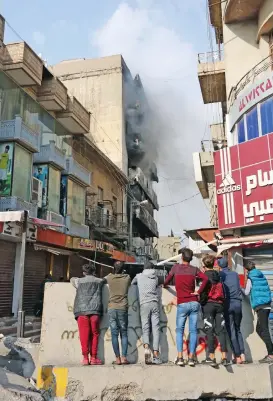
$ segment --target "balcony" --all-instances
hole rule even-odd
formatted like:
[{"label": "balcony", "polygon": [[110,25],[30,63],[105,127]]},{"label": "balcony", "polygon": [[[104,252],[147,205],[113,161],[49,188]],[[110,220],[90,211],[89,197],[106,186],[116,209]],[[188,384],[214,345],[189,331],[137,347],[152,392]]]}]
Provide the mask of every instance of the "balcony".
[{"label": "balcony", "polygon": [[59,79],[52,77],[42,81],[42,85],[38,89],[37,96],[37,100],[46,110],[51,111],[61,111],[66,109],[67,105],[67,89],[63,83]]},{"label": "balcony", "polygon": [[93,227],[98,231],[105,233],[111,234],[115,234],[117,230],[117,220],[116,216],[111,213],[108,209],[98,206],[94,207],[87,207],[86,210],[86,225]]},{"label": "balcony", "polygon": [[13,120],[9,120],[1,121],[0,130],[0,142],[11,141],[15,141],[21,144],[26,147],[33,152],[40,152],[40,136],[41,138],[40,129],[41,129],[39,125],[33,125],[31,128],[24,123],[21,117],[17,116]]},{"label": "balcony", "polygon": [[223,30],[222,11],[221,2],[219,1],[212,0],[208,0],[208,2],[210,17],[211,24],[215,29],[217,43],[223,43]]},{"label": "balcony", "polygon": [[84,134],[89,132],[90,126],[90,114],[75,97],[67,96],[67,107],[65,111],[58,112],[56,116],[58,121],[72,134]]},{"label": "balcony", "polygon": [[5,20],[0,14],[0,16],[0,66],[1,70],[3,67],[3,63],[5,48],[3,41],[4,41],[5,22]]},{"label": "balcony", "polygon": [[24,42],[14,43],[6,45],[3,63],[3,69],[18,85],[22,86],[26,86],[41,85],[42,80],[43,68],[43,62],[39,56]]},{"label": "balcony", "polygon": [[216,124],[210,125],[211,135],[212,142],[214,150],[218,150],[222,148],[227,146],[227,138],[226,138],[224,125],[222,123],[220,124]]},{"label": "balcony", "polygon": [[222,103],[226,102],[226,93],[225,70],[223,52],[212,52],[208,53],[202,53],[198,55],[198,76],[202,94],[203,98],[204,104],[215,103],[221,102]]},{"label": "balcony", "polygon": [[215,182],[214,166],[213,153],[212,151],[205,151],[199,153],[197,152],[193,153],[193,160],[195,179],[197,185],[201,194],[204,199],[209,199],[209,192],[208,185]]},{"label": "balcony", "polygon": [[[257,43],[259,43],[259,41],[262,35],[266,35],[271,34],[271,33],[273,29],[273,5],[272,1],[264,1],[259,11],[258,22],[258,28]],[[272,45],[271,43],[271,47],[272,49]]]},{"label": "balcony", "polygon": [[140,221],[142,225],[146,226],[142,230],[140,229],[141,232],[143,237],[157,237],[159,236],[157,224],[153,217],[145,208],[146,207],[137,207],[135,210],[135,215],[136,219]]},{"label": "balcony", "polygon": [[8,197],[0,197],[0,211],[9,211],[24,210],[28,210],[29,212],[29,216],[32,217],[37,217],[37,205],[35,205],[29,202],[27,202],[20,198],[12,196]]},{"label": "balcony", "polygon": [[239,0],[228,0],[225,9],[225,16],[224,14],[225,23],[228,24],[244,21],[250,19],[254,19],[258,14],[259,10],[262,5],[264,1],[265,0],[249,0],[245,1]]},{"label": "balcony", "polygon": [[130,185],[134,185],[138,184],[140,186],[151,202],[156,210],[160,209],[159,208],[157,197],[156,193],[155,192],[152,187],[151,183],[146,177],[142,171],[139,167],[135,168],[130,168],[129,171],[129,181]]},{"label": "balcony", "polygon": [[77,164],[76,160],[71,156],[66,159],[66,167],[65,172],[67,175],[71,176],[78,181],[84,186],[88,187],[91,183],[91,174],[83,167],[78,163]]},{"label": "balcony", "polygon": [[72,221],[70,216],[66,216],[65,220],[66,232],[68,234],[72,236],[89,239],[89,227],[86,225],[80,224],[73,221]]},{"label": "balcony", "polygon": [[55,144],[55,141],[49,141],[49,144],[40,146],[40,152],[34,154],[34,163],[38,164],[52,164],[61,170],[65,170],[66,168],[66,153],[58,148]]}]

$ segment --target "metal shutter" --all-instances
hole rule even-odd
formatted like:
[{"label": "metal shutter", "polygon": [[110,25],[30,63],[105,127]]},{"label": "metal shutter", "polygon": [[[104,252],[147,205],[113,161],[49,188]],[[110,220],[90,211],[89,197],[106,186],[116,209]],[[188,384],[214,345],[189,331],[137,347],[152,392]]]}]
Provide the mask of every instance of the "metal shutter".
[{"label": "metal shutter", "polygon": [[0,317],[6,316],[10,316],[12,312],[13,285],[14,272],[15,264],[16,244],[12,242],[2,241],[1,239],[0,244]]},{"label": "metal shutter", "polygon": [[70,258],[70,265],[69,278],[74,277],[82,277],[82,268],[83,264],[88,263],[88,261],[84,261],[86,260],[80,258],[76,255],[71,255]]},{"label": "metal shutter", "polygon": [[45,251],[35,251],[32,244],[27,244],[25,263],[24,288],[24,309],[27,315],[33,315],[33,309],[36,302],[39,294],[40,286],[47,272],[48,262],[48,253]]},{"label": "metal shutter", "polygon": [[66,278],[66,274],[68,262],[68,256],[62,255],[54,255],[53,264],[53,270],[52,274],[53,280],[58,282],[60,278],[60,277],[64,277],[65,280]]}]

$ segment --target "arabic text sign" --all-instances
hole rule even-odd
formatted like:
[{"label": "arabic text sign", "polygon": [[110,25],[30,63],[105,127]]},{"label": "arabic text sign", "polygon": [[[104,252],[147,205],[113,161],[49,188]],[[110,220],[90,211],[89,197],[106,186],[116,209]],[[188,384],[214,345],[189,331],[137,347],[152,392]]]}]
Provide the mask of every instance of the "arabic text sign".
[{"label": "arabic text sign", "polygon": [[268,135],[228,148],[222,149],[214,154],[215,166],[215,175],[219,226],[220,229],[240,227],[245,226],[273,222],[273,135]]}]

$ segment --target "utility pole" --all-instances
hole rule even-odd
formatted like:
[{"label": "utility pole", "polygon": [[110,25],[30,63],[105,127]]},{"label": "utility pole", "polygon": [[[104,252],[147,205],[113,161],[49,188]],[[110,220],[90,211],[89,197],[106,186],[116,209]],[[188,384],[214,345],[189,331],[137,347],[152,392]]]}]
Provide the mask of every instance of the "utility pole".
[{"label": "utility pole", "polygon": [[24,217],[22,229],[22,240],[21,244],[20,263],[19,268],[20,274],[19,295],[18,317],[17,330],[17,338],[22,337],[24,337],[25,314],[23,310],[23,300],[24,282],[24,278],[25,256],[26,249],[27,235],[28,213],[25,209],[24,213]]},{"label": "utility pole", "polygon": [[135,205],[135,201],[133,201],[130,197],[129,206],[129,251],[132,251],[133,247],[133,209]]}]

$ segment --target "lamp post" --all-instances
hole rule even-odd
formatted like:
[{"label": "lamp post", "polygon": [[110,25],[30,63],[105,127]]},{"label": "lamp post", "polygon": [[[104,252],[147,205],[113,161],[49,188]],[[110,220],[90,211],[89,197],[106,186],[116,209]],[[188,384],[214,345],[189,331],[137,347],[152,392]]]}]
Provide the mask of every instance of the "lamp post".
[{"label": "lamp post", "polygon": [[148,200],[146,200],[139,202],[140,201],[130,199],[129,218],[129,251],[131,251],[132,253],[133,247],[133,221],[134,209],[140,206],[140,207],[144,205],[148,204]]}]

